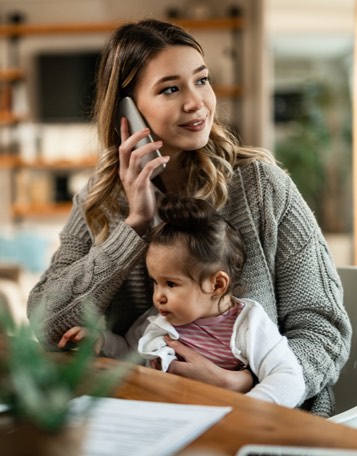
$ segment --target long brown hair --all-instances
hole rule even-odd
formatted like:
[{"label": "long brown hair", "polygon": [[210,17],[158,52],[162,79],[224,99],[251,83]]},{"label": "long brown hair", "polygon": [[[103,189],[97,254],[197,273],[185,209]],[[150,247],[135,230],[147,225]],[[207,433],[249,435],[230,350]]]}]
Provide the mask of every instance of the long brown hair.
[{"label": "long brown hair", "polygon": [[[119,177],[119,168],[118,147],[120,140],[118,133],[118,104],[122,98],[132,94],[143,70],[152,59],[165,48],[172,46],[188,46],[194,48],[203,56],[203,51],[199,43],[181,27],[167,22],[151,19],[124,24],[113,33],[103,51],[97,78],[97,87],[94,117],[96,121],[101,150],[85,203],[84,208],[88,224],[98,244],[107,238],[109,230],[110,213],[120,212],[119,196],[124,194]],[[216,208],[222,207],[228,198],[227,186],[235,166],[242,166],[256,160],[260,160],[275,163],[273,156],[265,150],[240,147],[236,138],[222,125],[215,119],[207,145],[187,158],[188,181],[185,190],[185,194],[208,200]]]}]

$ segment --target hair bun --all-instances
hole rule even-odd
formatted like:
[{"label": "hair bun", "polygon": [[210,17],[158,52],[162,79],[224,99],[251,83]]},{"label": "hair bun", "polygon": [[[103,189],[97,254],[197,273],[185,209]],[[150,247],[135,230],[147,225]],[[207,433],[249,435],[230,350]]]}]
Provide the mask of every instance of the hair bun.
[{"label": "hair bun", "polygon": [[162,221],[166,223],[177,227],[194,231],[194,230],[201,229],[210,221],[215,212],[212,206],[204,200],[191,197],[180,197],[176,194],[168,194],[163,197],[159,204],[158,213]]}]

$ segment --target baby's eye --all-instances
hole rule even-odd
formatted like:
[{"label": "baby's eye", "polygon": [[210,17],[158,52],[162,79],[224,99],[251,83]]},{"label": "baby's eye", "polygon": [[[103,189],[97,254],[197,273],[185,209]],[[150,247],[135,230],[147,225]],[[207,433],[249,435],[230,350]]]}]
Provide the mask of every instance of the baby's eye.
[{"label": "baby's eye", "polygon": [[178,91],[178,87],[176,86],[171,86],[173,87],[168,87],[160,91],[161,94],[170,94],[174,93]]},{"label": "baby's eye", "polygon": [[167,286],[170,288],[172,288],[176,286],[176,283],[175,283],[171,281],[167,281]]}]

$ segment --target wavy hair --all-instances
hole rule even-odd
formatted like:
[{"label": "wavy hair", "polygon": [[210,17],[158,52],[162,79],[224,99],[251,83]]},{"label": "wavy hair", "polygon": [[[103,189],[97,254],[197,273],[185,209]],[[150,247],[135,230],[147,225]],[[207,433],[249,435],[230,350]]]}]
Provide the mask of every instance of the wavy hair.
[{"label": "wavy hair", "polygon": [[[199,43],[181,27],[167,22],[151,19],[135,22],[130,22],[121,26],[113,33],[103,51],[96,81],[96,98],[94,110],[94,119],[97,123],[98,135],[101,150],[94,173],[89,186],[88,194],[84,202],[84,209],[87,222],[98,244],[106,239],[109,231],[109,222],[112,213],[121,213],[120,196],[125,196],[119,177],[119,166],[118,147],[121,141],[117,129],[118,115],[118,105],[121,99],[132,94],[143,70],[152,59],[165,48],[172,46],[188,46],[194,48],[203,56],[203,50]],[[185,195],[208,200],[216,208],[223,207],[228,197],[228,184],[236,167],[246,165],[257,159],[275,164],[273,156],[266,150],[240,146],[235,136],[215,118],[207,145],[188,156],[185,163],[188,174],[188,181],[184,191]]]}]

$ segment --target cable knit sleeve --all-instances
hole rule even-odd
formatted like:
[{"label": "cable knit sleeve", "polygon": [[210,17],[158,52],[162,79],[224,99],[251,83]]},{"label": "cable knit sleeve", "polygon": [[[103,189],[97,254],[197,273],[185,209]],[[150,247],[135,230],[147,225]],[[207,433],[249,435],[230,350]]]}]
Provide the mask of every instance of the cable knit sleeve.
[{"label": "cable knit sleeve", "polygon": [[330,416],[334,409],[334,399],[331,387],[336,381],[343,366],[348,358],[351,340],[351,326],[343,304],[343,295],[342,286],[326,242],[314,216],[291,179],[280,167],[256,161],[250,165],[239,167],[230,187],[230,200],[223,212],[226,218],[234,225],[238,227],[245,241],[247,257],[240,284],[234,293],[241,298],[252,298],[261,304],[273,322],[278,324],[280,332],[287,337],[289,344],[303,369],[306,388],[303,408],[322,416]]},{"label": "cable knit sleeve", "polygon": [[[288,339],[290,345],[303,368],[306,386],[306,399],[319,395],[318,414],[328,416],[331,412],[331,397],[327,387],[337,381],[340,371],[349,356],[351,336],[351,326],[343,304],[342,286],[327,245],[313,214],[306,204],[292,180],[280,170],[271,179],[265,190],[265,200],[270,208],[264,207],[264,236],[268,244],[270,239],[276,239],[275,269],[274,269],[278,322],[281,331]],[[271,210],[273,199],[275,203],[275,212]],[[310,408],[314,411],[313,400]]]},{"label": "cable knit sleeve", "polygon": [[40,308],[44,315],[41,314],[41,332],[38,336],[45,347],[54,349],[64,332],[76,325],[80,325],[83,320],[83,307],[91,308],[98,315],[103,315],[107,307],[121,284],[142,256],[147,244],[124,222],[119,220],[116,226],[111,231],[106,241],[97,246],[93,244],[82,209],[82,201],[80,193],[74,197],[73,208],[68,220],[60,235],[60,247],[55,253],[48,268],[31,292],[29,296],[27,309],[29,318],[33,320],[36,310]]}]

